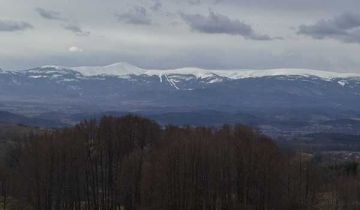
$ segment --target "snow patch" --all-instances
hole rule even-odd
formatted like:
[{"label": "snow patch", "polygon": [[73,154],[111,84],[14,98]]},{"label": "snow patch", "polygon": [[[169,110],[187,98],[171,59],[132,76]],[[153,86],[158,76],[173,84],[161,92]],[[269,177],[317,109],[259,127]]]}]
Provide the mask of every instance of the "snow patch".
[{"label": "snow patch", "polygon": [[74,67],[69,68],[79,72],[85,76],[115,76],[122,77],[132,75],[140,75],[145,73],[145,70],[127,63],[116,63],[111,65],[105,66],[94,66]]},{"label": "snow patch", "polygon": [[[131,76],[155,76],[159,78],[160,82],[167,81],[174,87],[178,89],[177,84],[175,83],[182,81],[189,81],[195,78],[196,79],[201,80],[206,83],[218,83],[224,81],[224,79],[229,79],[234,80],[238,79],[255,78],[279,76],[288,76],[306,78],[316,77],[325,80],[330,81],[334,79],[344,79],[355,78],[360,80],[360,74],[352,73],[343,73],[306,69],[299,69],[289,68],[275,69],[253,70],[236,69],[232,70],[211,70],[191,67],[187,68],[171,69],[160,70],[158,69],[145,69],[123,62],[121,63],[117,63],[105,66],[92,66],[70,67],[52,65],[48,65],[33,69],[22,71],[30,74],[33,78],[42,76],[56,78],[71,73],[76,75],[77,79],[83,79],[89,77],[99,77],[96,79],[100,79],[105,76],[113,76],[126,79],[131,79]],[[345,86],[345,80],[341,80],[337,83],[342,86]],[[3,72],[1,69],[0,73]],[[288,79],[293,79],[289,77]]]},{"label": "snow patch", "polygon": [[341,80],[337,82],[338,84],[344,87],[345,86],[349,83],[348,82],[343,80]]},{"label": "snow patch", "polygon": [[177,76],[185,78],[191,76],[193,76],[198,79],[207,79],[211,78],[211,82],[219,82],[223,81],[217,77],[221,77],[231,79],[235,79],[256,78],[260,77],[283,76],[317,77],[326,80],[331,80],[337,78],[360,78],[360,74],[352,73],[341,73],[307,69],[284,68],[280,69],[249,70],[240,69],[228,70],[211,70],[188,67],[190,68],[168,69],[164,70],[152,69],[143,69],[127,63],[117,63],[106,66],[84,67],[71,67],[69,68],[79,72],[85,76],[103,76],[105,75],[122,77],[132,75],[138,75],[158,76],[162,83],[162,77]]}]

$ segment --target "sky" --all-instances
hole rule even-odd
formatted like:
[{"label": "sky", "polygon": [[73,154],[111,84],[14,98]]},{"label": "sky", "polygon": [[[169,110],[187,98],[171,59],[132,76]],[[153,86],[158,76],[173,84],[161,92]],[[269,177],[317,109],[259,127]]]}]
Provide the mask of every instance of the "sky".
[{"label": "sky", "polygon": [[258,69],[281,68],[304,68],[344,72],[360,72],[360,0],[181,0],[0,0],[0,68],[9,70],[29,68],[45,65],[80,66],[106,65],[118,62],[127,62],[145,68],[157,68],[162,69],[186,67],[196,67],[212,69]]}]

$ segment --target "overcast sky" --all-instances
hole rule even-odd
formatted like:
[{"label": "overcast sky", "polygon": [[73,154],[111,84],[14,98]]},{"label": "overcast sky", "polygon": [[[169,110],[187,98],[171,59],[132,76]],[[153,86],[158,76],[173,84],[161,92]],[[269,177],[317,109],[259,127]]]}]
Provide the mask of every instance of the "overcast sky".
[{"label": "overcast sky", "polygon": [[360,0],[354,0],[152,0],[0,0],[0,67],[4,69],[15,69],[28,68],[48,64],[70,66],[93,65],[105,65],[117,62],[126,62],[146,68],[171,68],[191,66],[218,69],[260,69],[286,67],[319,69],[343,72],[360,72]]}]

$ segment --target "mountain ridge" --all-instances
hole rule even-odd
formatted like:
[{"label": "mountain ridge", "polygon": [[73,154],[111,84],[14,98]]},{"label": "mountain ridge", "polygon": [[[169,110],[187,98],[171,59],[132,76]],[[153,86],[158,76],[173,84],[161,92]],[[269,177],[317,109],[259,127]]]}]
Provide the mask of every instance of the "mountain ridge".
[{"label": "mountain ridge", "polygon": [[14,72],[21,73],[36,70],[40,71],[38,73],[49,71],[73,71],[81,74],[81,76],[86,77],[112,76],[122,78],[128,78],[132,76],[157,76],[161,80],[165,77],[174,75],[183,76],[192,76],[198,79],[204,79],[217,77],[217,78],[209,81],[214,82],[220,82],[224,79],[230,79],[234,80],[238,79],[253,78],[279,76],[290,76],[313,77],[317,77],[325,80],[338,79],[347,79],[351,78],[360,80],[360,73],[345,73],[311,69],[291,68],[264,69],[260,70],[238,69],[228,70],[214,69],[214,70],[192,67],[188,67],[172,69],[149,69],[141,68],[125,62],[121,62],[103,66],[87,66],[71,67],[51,65],[47,65],[35,68],[25,70],[9,71],[1,71],[4,72]]},{"label": "mountain ridge", "polygon": [[[143,69],[124,63],[119,63],[108,66],[102,67],[78,67],[46,66],[19,71],[5,71],[0,74],[0,106],[5,110],[35,113],[46,111],[70,110],[74,112],[83,111],[117,111],[146,110],[167,107],[171,109],[186,107],[190,110],[208,108],[216,110],[238,110],[255,107],[261,110],[267,107],[278,109],[282,107],[327,107],[345,110],[357,110],[360,102],[360,78],[358,74],[336,73],[303,69],[282,69],[241,71],[209,70],[197,68],[186,68],[169,70]],[[109,69],[113,71],[105,72]]]},{"label": "mountain ridge", "polygon": [[[345,119],[360,118],[359,103],[360,105],[360,78],[358,74],[337,73],[304,69],[282,69],[242,71],[238,70],[209,70],[197,68],[186,68],[167,70],[145,69],[135,67],[129,64],[119,63],[108,66],[102,67],[75,67],[45,66],[19,71],[1,71],[0,76],[0,110],[8,111],[30,117],[35,116],[40,119],[58,120],[62,118],[61,123],[66,124],[75,120],[71,117],[63,117],[79,113],[105,113],[112,112],[139,113],[151,113],[152,117],[164,122],[177,123],[210,123],[216,125],[223,123],[234,123],[255,124],[265,133],[273,135],[280,133],[284,130],[291,133],[343,131],[349,133],[358,133],[359,126],[357,121],[348,121],[340,126],[336,123],[327,123]],[[213,110],[205,113],[201,110]]]}]

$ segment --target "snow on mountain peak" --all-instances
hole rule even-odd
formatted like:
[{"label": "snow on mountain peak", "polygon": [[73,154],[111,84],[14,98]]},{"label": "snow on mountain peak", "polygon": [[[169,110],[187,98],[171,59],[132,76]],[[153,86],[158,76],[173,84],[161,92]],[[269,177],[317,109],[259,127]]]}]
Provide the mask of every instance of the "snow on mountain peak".
[{"label": "snow on mountain peak", "polygon": [[68,68],[64,66],[52,65],[43,65],[45,66],[41,66],[40,69],[50,69],[63,70]]},{"label": "snow on mountain peak", "polygon": [[256,70],[246,70],[242,69],[230,70],[210,70],[190,67],[186,68],[172,69],[161,70],[155,69],[143,69],[127,63],[116,63],[111,65],[105,66],[100,66],[90,67],[92,66],[77,67],[69,68],[79,72],[85,76],[97,76],[102,75],[117,76],[121,77],[133,75],[137,75],[160,76],[158,77],[173,75],[190,75],[194,76],[199,79],[203,79],[212,77],[216,76],[223,77],[231,79],[236,79],[251,78],[273,76],[299,76],[308,77],[312,76],[321,78],[327,80],[337,78],[343,78],[360,77],[360,74],[352,73],[341,73],[307,69],[302,69],[286,68],[278,69]]},{"label": "snow on mountain peak", "polygon": [[192,67],[173,69],[167,69],[163,70],[155,69],[145,69],[123,62],[104,66],[91,66],[69,67],[50,65],[39,67],[41,68],[26,70],[29,71],[36,71],[39,73],[47,73],[56,71],[63,72],[74,71],[79,73],[84,76],[114,76],[122,78],[128,78],[132,75],[141,76],[139,75],[158,76],[161,81],[163,76],[168,77],[178,77],[189,78],[188,76],[194,77],[198,79],[207,79],[212,82],[221,81],[223,80],[219,77],[230,79],[235,79],[256,78],[260,77],[283,76],[317,77],[325,80],[329,80],[337,78],[360,78],[360,74],[354,73],[342,73],[325,71],[306,69],[285,68],[279,69],[251,70],[240,69],[228,70],[211,70]]},{"label": "snow on mountain peak", "polygon": [[116,63],[111,65],[103,66],[90,66],[74,67],[70,68],[72,69],[79,72],[85,76],[97,76],[101,75],[118,76],[123,77],[121,76],[138,75],[144,74],[146,70],[140,68],[130,64],[126,63]]},{"label": "snow on mountain peak", "polygon": [[144,73],[147,75],[152,76],[158,76],[160,77],[164,75],[166,76],[171,75],[190,75],[194,76],[199,79],[203,79],[215,76],[217,75],[213,72],[209,70],[198,68],[193,68],[189,67],[187,68],[172,69],[166,70],[148,70]]},{"label": "snow on mountain peak", "polygon": [[219,75],[225,77],[233,79],[254,78],[259,77],[282,76],[292,76],[313,77],[318,77],[326,80],[330,80],[336,78],[343,78],[360,77],[360,74],[352,73],[342,73],[325,71],[306,69],[298,69],[290,68],[286,69],[285,68],[281,69],[277,69],[257,70],[217,70],[213,71],[214,73]]}]

